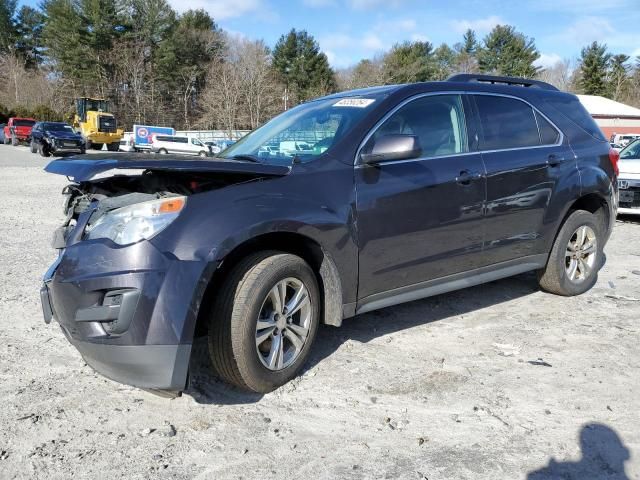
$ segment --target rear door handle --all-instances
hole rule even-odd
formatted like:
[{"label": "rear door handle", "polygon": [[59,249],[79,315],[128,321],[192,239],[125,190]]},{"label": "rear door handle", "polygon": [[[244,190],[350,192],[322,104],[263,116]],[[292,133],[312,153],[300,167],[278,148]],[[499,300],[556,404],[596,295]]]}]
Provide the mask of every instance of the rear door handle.
[{"label": "rear door handle", "polygon": [[473,172],[469,170],[463,170],[455,179],[457,183],[461,185],[466,186],[470,185],[473,180],[477,180],[483,177],[480,172]]},{"label": "rear door handle", "polygon": [[556,167],[563,163],[564,159],[554,154],[550,154],[547,159],[547,162],[546,162],[549,167]]}]

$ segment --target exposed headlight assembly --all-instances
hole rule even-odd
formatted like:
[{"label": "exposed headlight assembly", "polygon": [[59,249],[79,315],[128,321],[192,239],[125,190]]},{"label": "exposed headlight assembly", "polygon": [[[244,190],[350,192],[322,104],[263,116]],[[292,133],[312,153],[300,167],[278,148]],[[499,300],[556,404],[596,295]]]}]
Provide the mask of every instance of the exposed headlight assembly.
[{"label": "exposed headlight assembly", "polygon": [[100,217],[93,223],[86,225],[84,236],[84,240],[107,238],[120,245],[128,245],[142,240],[151,238],[169,225],[172,221],[176,219],[186,203],[186,196],[177,196],[138,203],[109,211]]}]

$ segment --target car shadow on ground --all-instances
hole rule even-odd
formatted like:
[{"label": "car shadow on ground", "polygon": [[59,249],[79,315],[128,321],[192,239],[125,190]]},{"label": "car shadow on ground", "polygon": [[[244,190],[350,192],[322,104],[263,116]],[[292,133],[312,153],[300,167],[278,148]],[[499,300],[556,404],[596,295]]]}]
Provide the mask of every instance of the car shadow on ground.
[{"label": "car shadow on ground", "polygon": [[620,214],[617,218],[617,222],[622,223],[626,223],[639,225],[640,223],[640,215],[636,215]]},{"label": "car shadow on ground", "polygon": [[526,480],[597,480],[601,479],[618,480],[630,480],[625,471],[625,462],[630,459],[630,451],[624,444],[615,430],[603,424],[597,423],[590,423],[583,426],[580,432],[581,459],[575,462],[559,462],[551,458],[548,465],[538,470],[529,473]]},{"label": "car shadow on ground", "polygon": [[[346,341],[350,339],[365,344],[373,339],[407,329],[492,306],[526,296],[539,290],[534,271],[513,277],[384,309],[361,315],[345,320],[340,328],[321,326],[314,343],[310,357],[300,375],[304,373],[331,355]],[[214,376],[209,357],[206,339],[197,339],[194,343],[190,365],[190,381],[188,387],[184,393],[193,397],[196,402],[207,404],[244,404],[257,402],[262,398],[261,394],[243,392],[226,384]]]}]

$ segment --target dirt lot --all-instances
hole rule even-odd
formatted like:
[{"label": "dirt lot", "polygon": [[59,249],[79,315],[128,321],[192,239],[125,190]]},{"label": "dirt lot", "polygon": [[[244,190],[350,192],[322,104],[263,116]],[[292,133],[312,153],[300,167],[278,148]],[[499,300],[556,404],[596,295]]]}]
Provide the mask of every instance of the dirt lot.
[{"label": "dirt lot", "polygon": [[[42,322],[38,293],[41,276],[55,256],[49,244],[51,232],[62,220],[60,191],[66,179],[42,172],[45,160],[20,147],[0,146],[0,377],[0,478],[195,478],[202,479],[277,478],[506,479],[581,478],[640,478],[640,224],[629,218],[618,222],[606,251],[608,259],[595,289],[578,298],[562,298],[540,292],[531,274],[372,313],[346,321],[342,328],[322,327],[312,358],[303,376],[270,395],[256,396],[235,392],[207,376],[204,356],[195,363],[195,385],[181,398],[169,400],[106,380],[86,365],[56,327]],[[565,477],[552,477],[540,470],[551,463]]]}]

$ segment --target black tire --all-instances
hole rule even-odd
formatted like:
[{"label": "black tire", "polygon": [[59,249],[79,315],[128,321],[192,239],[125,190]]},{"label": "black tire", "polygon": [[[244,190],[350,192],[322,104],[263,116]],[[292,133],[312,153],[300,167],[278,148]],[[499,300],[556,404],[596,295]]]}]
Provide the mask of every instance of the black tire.
[{"label": "black tire", "polygon": [[51,154],[48,147],[44,144],[39,144],[38,147],[38,153],[43,157],[49,157]]},{"label": "black tire", "polygon": [[158,150],[158,154],[160,154],[164,155],[168,153],[166,149],[162,148]]},{"label": "black tire", "polygon": [[204,151],[200,151],[199,154],[200,157],[206,157],[207,155],[208,154]]},{"label": "black tire", "polygon": [[80,150],[80,154],[84,155],[85,153],[86,155],[86,150],[85,148],[81,148]]},{"label": "black tire", "polygon": [[119,143],[117,142],[112,142],[114,143],[107,144],[107,147],[108,151],[115,152],[119,150]]},{"label": "black tire", "polygon": [[32,139],[30,143],[30,152],[34,154],[37,153],[37,145],[33,139]]},{"label": "black tire", "polygon": [[94,150],[98,150],[101,151],[103,147],[104,144],[102,143],[92,143],[92,147]]},{"label": "black tire", "polygon": [[[215,373],[223,380],[245,390],[261,393],[267,393],[283,385],[295,377],[306,361],[317,332],[320,311],[319,306],[320,297],[315,274],[306,262],[298,256],[274,251],[265,251],[247,257],[234,268],[220,290],[216,301],[213,305],[209,328],[209,352]],[[279,370],[270,370],[261,362],[256,344],[256,328],[258,317],[269,292],[278,282],[291,277],[301,282],[307,290],[310,302],[311,318],[306,339],[298,355],[291,364]]]},{"label": "black tire", "polygon": [[[598,271],[602,265],[604,238],[601,225],[597,218],[589,212],[582,210],[576,210],[569,215],[559,231],[548,259],[546,267],[538,272],[538,279],[541,288],[548,292],[564,296],[573,296],[582,294],[592,288],[597,281]],[[595,236],[595,242],[593,266],[584,277],[578,281],[570,280],[567,262],[572,260],[567,255],[569,243],[573,240],[578,229],[584,226],[589,227]]]}]

